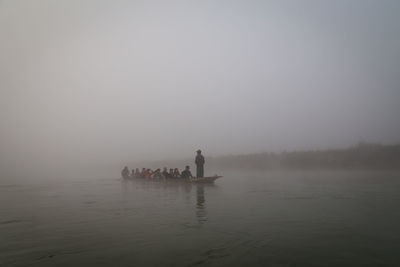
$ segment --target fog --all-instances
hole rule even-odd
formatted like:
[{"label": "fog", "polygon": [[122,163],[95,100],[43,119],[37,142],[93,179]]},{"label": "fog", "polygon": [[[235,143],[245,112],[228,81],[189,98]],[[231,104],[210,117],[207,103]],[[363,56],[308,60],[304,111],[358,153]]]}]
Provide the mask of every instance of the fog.
[{"label": "fog", "polygon": [[2,170],[20,168],[46,168],[55,165],[117,164],[133,161],[192,157],[196,149],[201,148],[206,156],[274,151],[345,147],[361,141],[388,144],[400,142],[400,30],[400,1],[98,1],[11,1],[0,1],[0,166]]}]

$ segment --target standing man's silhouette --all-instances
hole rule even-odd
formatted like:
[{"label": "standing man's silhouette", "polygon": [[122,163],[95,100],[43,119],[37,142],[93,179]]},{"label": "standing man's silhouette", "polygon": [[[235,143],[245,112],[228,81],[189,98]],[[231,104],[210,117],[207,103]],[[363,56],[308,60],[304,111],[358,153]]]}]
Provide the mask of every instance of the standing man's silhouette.
[{"label": "standing man's silhouette", "polygon": [[201,150],[197,150],[197,155],[195,159],[196,169],[196,177],[201,178],[199,177],[204,177],[204,168],[205,160],[202,154],[201,155]]}]

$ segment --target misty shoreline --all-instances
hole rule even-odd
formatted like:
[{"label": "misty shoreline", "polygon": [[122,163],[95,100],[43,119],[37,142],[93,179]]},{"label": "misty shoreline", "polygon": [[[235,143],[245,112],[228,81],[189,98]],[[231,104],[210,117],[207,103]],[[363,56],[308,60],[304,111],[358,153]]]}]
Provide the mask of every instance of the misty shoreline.
[{"label": "misty shoreline", "polygon": [[[228,171],[232,170],[239,171],[258,170],[262,171],[275,170],[311,170],[309,171],[329,170],[400,170],[400,144],[390,145],[386,145],[363,143],[343,149],[311,150],[304,151],[278,152],[269,152],[238,155],[230,155],[214,157],[206,155],[206,169],[211,171],[218,170],[223,170]],[[164,160],[133,162],[127,166],[138,168],[144,167],[155,168],[166,166],[182,168],[182,166],[189,165],[193,166],[193,159],[176,159],[174,160]]]}]

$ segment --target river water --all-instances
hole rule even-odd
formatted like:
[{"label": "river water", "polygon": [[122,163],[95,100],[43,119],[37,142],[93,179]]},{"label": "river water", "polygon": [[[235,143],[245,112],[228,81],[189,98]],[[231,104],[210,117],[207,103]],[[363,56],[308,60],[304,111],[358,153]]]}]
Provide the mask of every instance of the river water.
[{"label": "river water", "polygon": [[20,182],[0,182],[0,266],[240,266],[400,266],[400,174],[395,172],[293,172],[227,173],[213,185],[176,184],[138,180],[124,181],[116,177],[109,177],[36,180]]}]

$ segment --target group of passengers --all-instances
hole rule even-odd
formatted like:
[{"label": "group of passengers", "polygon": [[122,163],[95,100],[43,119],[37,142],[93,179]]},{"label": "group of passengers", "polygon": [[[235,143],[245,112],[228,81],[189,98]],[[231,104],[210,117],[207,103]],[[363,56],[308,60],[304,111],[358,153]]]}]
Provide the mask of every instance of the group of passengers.
[{"label": "group of passengers", "polygon": [[186,165],[185,170],[184,169],[181,173],[178,168],[172,169],[174,168],[170,168],[169,171],[165,166],[161,172],[161,168],[159,168],[153,171],[154,170],[147,168],[143,168],[140,172],[139,168],[133,169],[130,172],[127,166],[124,168],[121,173],[123,178],[143,178],[148,179],[152,178],[157,179],[165,179],[186,178],[193,178],[193,177],[190,171],[190,167]]}]

